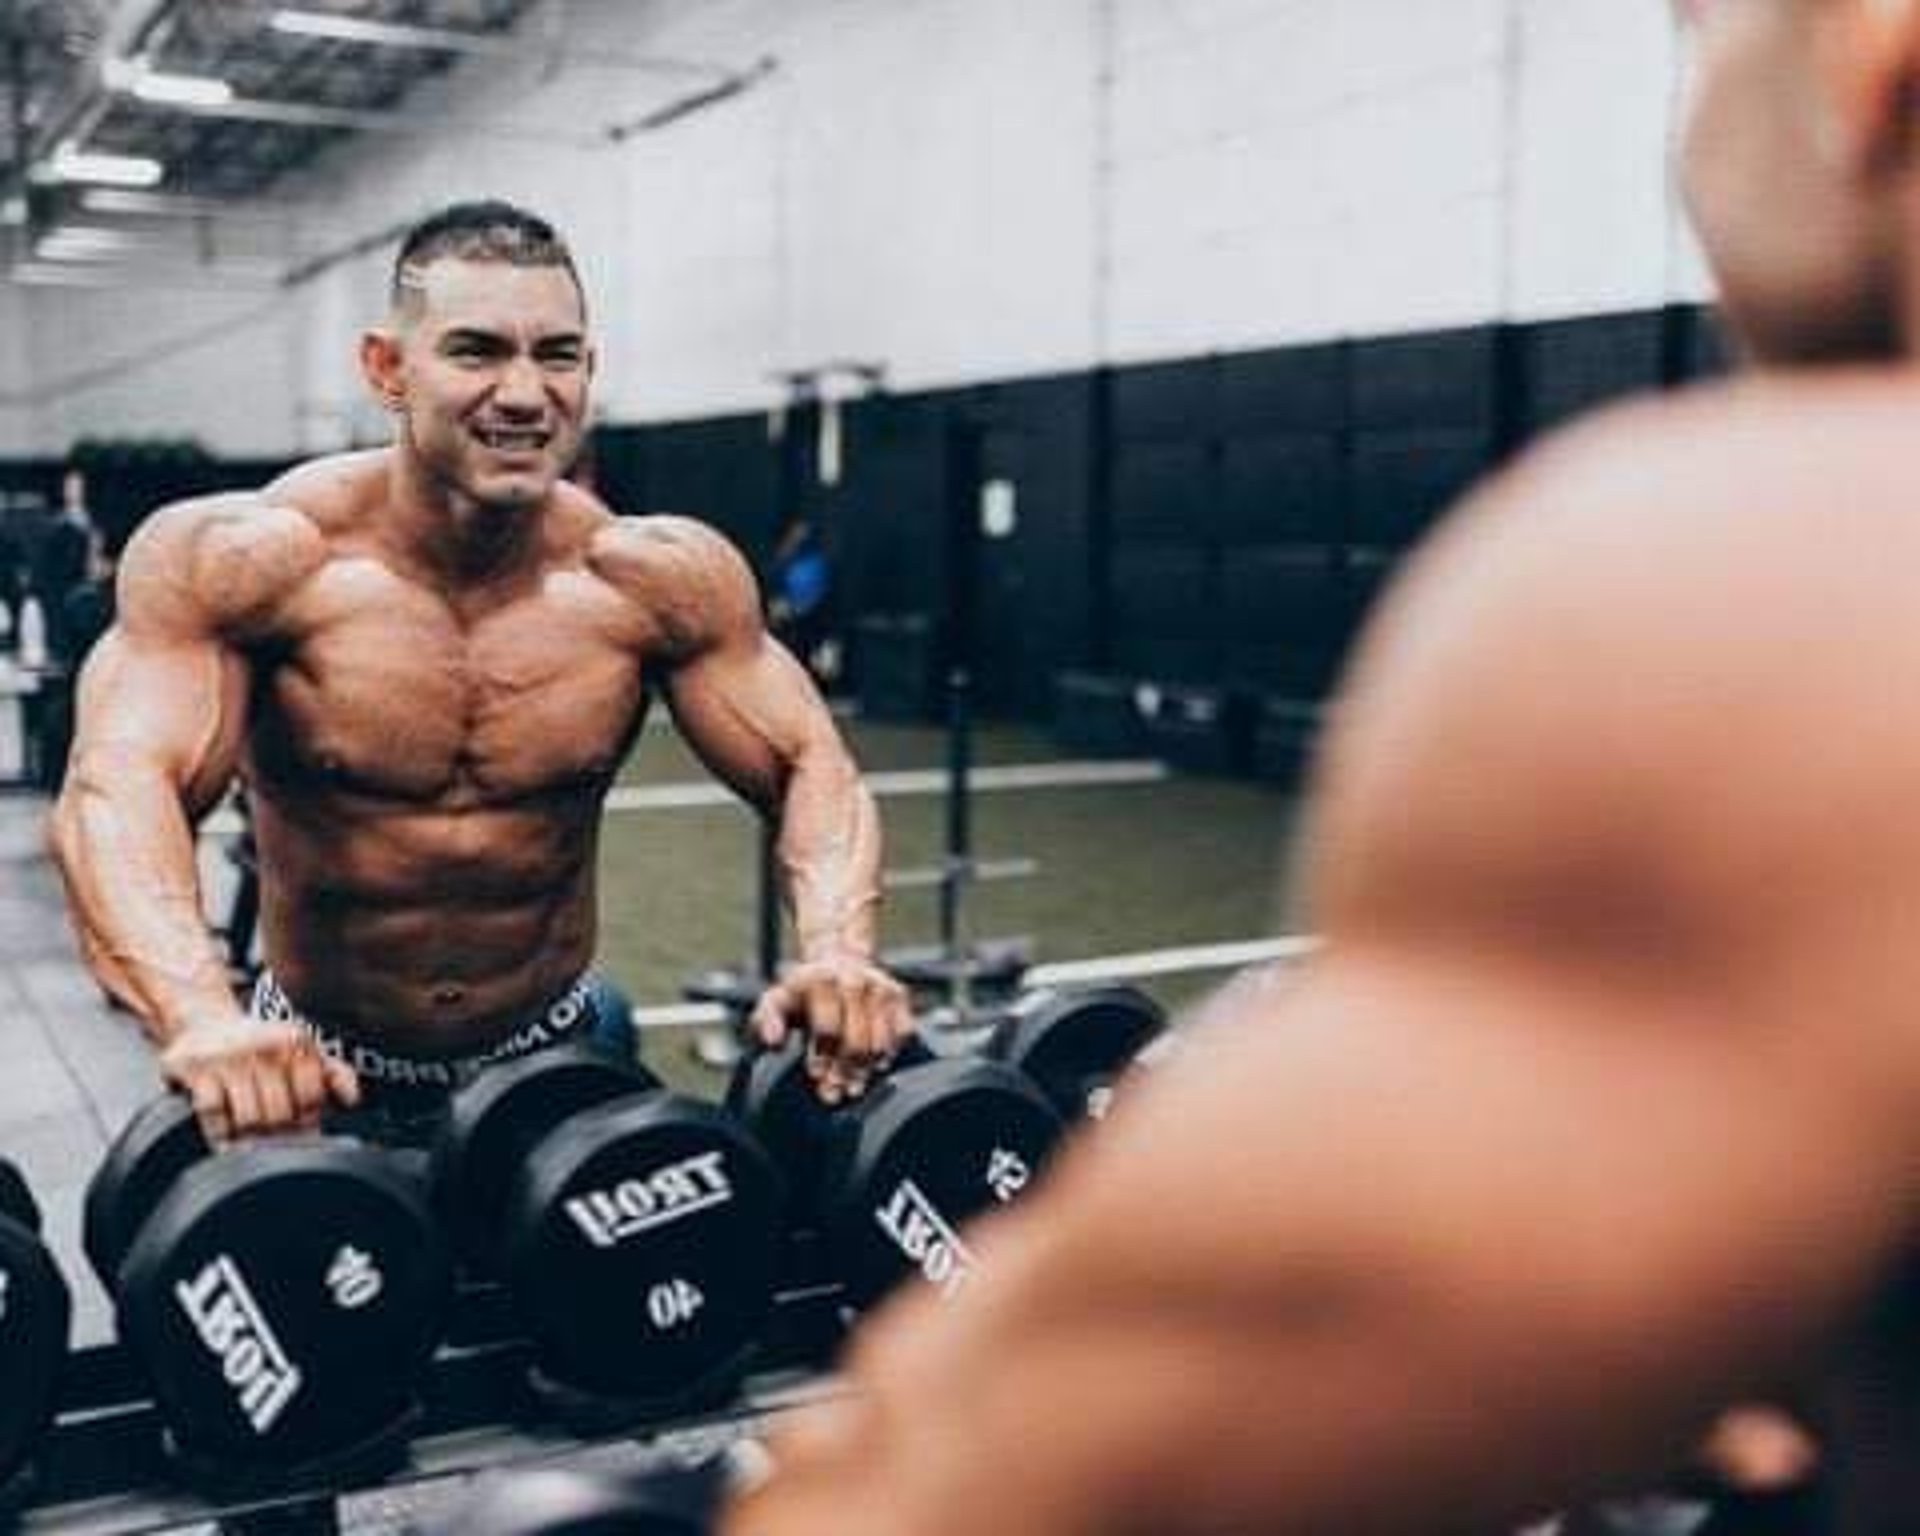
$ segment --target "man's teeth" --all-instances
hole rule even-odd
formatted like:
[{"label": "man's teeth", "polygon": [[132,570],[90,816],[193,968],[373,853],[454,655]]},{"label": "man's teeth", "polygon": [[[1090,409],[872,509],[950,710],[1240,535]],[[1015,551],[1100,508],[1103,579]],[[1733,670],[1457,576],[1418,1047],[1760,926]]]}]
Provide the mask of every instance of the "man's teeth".
[{"label": "man's teeth", "polygon": [[475,434],[489,447],[508,449],[521,448],[530,449],[543,447],[547,440],[547,433],[536,431],[517,431],[493,429],[480,429]]}]

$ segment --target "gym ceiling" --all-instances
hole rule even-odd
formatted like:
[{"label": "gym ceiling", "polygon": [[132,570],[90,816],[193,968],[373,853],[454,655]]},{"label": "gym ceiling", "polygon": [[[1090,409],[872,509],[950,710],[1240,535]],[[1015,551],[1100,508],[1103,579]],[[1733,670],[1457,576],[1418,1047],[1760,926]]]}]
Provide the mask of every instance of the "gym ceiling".
[{"label": "gym ceiling", "polygon": [[[479,60],[495,79],[548,75],[583,56],[569,34],[564,0],[51,0],[0,1],[0,280],[74,284],[218,258],[212,246],[238,224],[272,222],[288,178],[328,149],[357,136],[404,135],[447,125],[448,112],[422,103],[423,87],[458,64]],[[595,65],[623,69],[622,120],[563,124],[493,122],[487,131],[532,138],[618,138],[649,129],[747,82],[719,63],[594,49]]]}]

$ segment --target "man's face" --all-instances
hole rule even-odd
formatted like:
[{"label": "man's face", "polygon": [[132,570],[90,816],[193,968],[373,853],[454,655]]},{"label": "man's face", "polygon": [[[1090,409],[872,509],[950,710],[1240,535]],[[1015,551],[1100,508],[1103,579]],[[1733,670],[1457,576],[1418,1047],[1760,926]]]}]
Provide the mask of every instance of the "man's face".
[{"label": "man's face", "polygon": [[505,262],[440,259],[418,270],[415,295],[394,335],[399,355],[390,387],[398,392],[404,438],[431,479],[485,507],[522,508],[542,503],[581,448],[593,356],[587,337],[581,296],[565,267],[515,266]]},{"label": "man's face", "polygon": [[1822,5],[1850,6],[1850,0],[1674,0],[1690,56],[1690,87],[1680,146],[1681,176],[1687,203],[1719,287],[1723,308],[1739,340],[1759,360],[1784,363],[1851,360],[1889,354],[1898,344],[1892,254],[1892,200],[1885,182],[1868,175],[1841,132],[1847,71],[1834,69],[1835,49],[1853,46]]}]

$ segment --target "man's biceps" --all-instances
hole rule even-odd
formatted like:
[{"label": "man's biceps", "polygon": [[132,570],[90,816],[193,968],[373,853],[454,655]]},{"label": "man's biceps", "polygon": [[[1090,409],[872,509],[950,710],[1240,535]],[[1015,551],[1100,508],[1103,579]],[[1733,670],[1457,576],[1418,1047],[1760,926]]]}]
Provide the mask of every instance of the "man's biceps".
[{"label": "man's biceps", "polygon": [[728,649],[711,653],[678,669],[669,683],[669,701],[678,719],[696,724],[720,723],[773,744],[786,733],[785,724],[798,696],[777,662],[764,655]]},{"label": "man's biceps", "polygon": [[84,698],[79,725],[79,745],[83,751],[144,764],[183,782],[211,771],[225,775],[220,766],[237,756],[245,693],[222,674],[183,675],[172,671],[136,668],[103,679]]}]

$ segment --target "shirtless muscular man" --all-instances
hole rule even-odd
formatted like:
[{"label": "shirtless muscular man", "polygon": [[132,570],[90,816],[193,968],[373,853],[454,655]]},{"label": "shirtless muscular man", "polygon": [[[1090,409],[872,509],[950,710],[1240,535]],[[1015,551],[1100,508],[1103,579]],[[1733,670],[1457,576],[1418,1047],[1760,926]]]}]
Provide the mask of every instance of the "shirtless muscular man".
[{"label": "shirtless muscular man", "polygon": [[[807,675],[763,629],[754,581],[734,549],[701,524],[673,517],[622,517],[561,478],[581,445],[594,360],[582,289],[567,248],[546,222],[500,202],[455,205],[415,226],[397,255],[387,322],[360,339],[360,369],[395,424],[390,447],[303,463],[256,494],[215,496],[163,508],[130,541],[120,571],[118,616],[81,677],[73,761],[52,821],[52,842],[85,958],[103,984],[142,1018],[167,1079],[190,1095],[205,1128],[219,1138],[315,1124],[329,1105],[403,1103],[411,1118],[483,1064],[583,1028],[620,1031],[628,1021],[592,1020],[586,978],[596,944],[595,855],[601,806],[656,690],[695,750],[717,775],[778,823],[780,861],[799,939],[799,964],[763,996],[754,1023],[766,1039],[804,1027],[822,1096],[855,1094],[909,1026],[903,990],[873,963],[880,841],[874,805]],[[237,775],[247,785],[257,830],[265,970],[250,1011],[240,1006],[202,919],[192,829]]]}]

